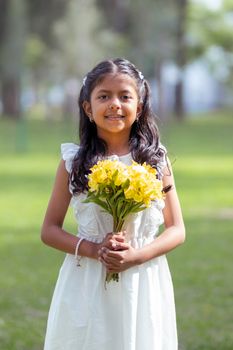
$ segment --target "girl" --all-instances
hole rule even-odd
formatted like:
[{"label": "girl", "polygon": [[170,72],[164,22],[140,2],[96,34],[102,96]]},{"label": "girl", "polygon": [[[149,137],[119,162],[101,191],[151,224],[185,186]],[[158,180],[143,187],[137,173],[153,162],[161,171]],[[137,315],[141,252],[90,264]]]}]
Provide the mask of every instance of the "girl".
[{"label": "girl", "polygon": [[[129,61],[122,59],[116,59],[100,62],[84,79],[79,98],[80,120],[80,146],[70,143],[61,145],[62,159],[58,168],[55,183],[42,228],[42,240],[45,244],[68,253],[62,266],[54,293],[49,314],[44,350],[177,350],[176,320],[172,282],[165,254],[184,242],[185,231],[179,202],[170,165],[166,162],[166,149],[160,144],[158,131],[151,108],[149,87],[141,72]],[[156,168],[165,188],[170,189],[165,200],[155,201],[151,207],[136,214],[132,214],[125,227],[125,231],[117,234],[111,232],[113,226],[112,217],[94,203],[83,203],[87,190],[87,175],[90,169],[97,161],[107,157],[117,159],[128,165],[134,160],[140,163],[146,162]],[[70,201],[78,223],[78,232],[77,237],[65,231],[62,226]],[[105,286],[106,271],[120,273],[119,282],[112,281]],[[164,231],[158,236],[158,228],[164,221]]]}]

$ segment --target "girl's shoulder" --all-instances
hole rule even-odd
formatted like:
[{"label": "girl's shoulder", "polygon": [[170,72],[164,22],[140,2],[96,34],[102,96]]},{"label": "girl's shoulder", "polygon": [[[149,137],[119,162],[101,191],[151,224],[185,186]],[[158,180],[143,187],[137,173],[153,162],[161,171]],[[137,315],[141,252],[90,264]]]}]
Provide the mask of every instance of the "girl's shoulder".
[{"label": "girl's shoulder", "polygon": [[70,174],[72,167],[72,163],[74,158],[78,151],[80,147],[77,144],[73,143],[65,143],[61,144],[61,155],[63,160],[64,160],[66,169]]}]

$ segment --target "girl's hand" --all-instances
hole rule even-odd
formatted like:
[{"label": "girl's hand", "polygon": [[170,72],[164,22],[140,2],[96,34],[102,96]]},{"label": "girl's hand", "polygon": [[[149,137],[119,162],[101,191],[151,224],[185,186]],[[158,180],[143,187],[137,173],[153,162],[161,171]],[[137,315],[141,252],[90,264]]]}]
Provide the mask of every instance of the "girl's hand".
[{"label": "girl's hand", "polygon": [[111,250],[106,247],[102,247],[99,251],[99,259],[107,269],[107,272],[116,272],[116,273],[124,271],[131,267],[132,267],[138,264],[139,259],[139,250],[134,248],[129,244],[128,243],[124,243],[124,250],[116,250],[118,251]]},{"label": "girl's hand", "polygon": [[104,239],[101,243],[95,243],[93,249],[92,256],[95,260],[96,259],[100,260],[100,253],[101,249],[105,247],[106,248],[112,250],[122,250],[127,249],[127,245],[126,247],[125,242],[124,232],[119,232],[117,233],[108,233]]},{"label": "girl's hand", "polygon": [[99,245],[99,250],[104,247],[109,249],[112,250],[123,250],[128,248],[127,244],[126,246],[125,243],[125,238],[124,236],[125,232],[120,232],[116,233],[108,233],[105,238]]}]

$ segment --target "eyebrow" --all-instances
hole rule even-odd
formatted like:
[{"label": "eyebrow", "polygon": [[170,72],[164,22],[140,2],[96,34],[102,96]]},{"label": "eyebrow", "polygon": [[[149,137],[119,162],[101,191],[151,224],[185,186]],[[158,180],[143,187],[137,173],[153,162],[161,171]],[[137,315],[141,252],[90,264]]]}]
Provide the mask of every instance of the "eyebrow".
[{"label": "eyebrow", "polygon": [[[109,90],[104,89],[97,91],[97,93],[110,93],[113,91]],[[132,93],[132,91],[128,90],[121,90],[120,93]]]}]

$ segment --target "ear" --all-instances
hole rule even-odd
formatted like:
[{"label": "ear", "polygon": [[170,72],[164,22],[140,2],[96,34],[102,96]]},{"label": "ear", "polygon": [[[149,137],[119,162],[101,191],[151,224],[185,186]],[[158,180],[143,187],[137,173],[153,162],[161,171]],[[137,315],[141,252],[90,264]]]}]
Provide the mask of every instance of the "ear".
[{"label": "ear", "polygon": [[88,117],[91,117],[92,113],[91,106],[90,102],[89,102],[85,100],[82,105],[83,108],[85,112]]}]

